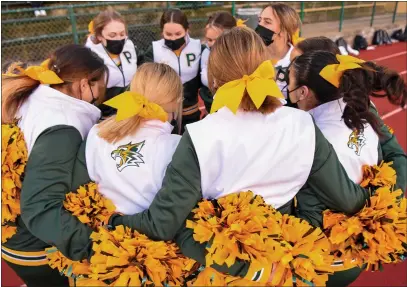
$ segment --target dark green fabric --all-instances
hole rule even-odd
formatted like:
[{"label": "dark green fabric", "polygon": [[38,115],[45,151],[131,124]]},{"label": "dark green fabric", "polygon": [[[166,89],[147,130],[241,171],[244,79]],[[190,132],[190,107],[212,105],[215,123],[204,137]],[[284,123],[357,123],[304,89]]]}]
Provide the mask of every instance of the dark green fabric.
[{"label": "dark green fabric", "polygon": [[[81,134],[75,128],[68,126],[55,126],[46,130],[38,137],[27,162],[21,195],[21,208],[22,218],[29,232],[36,237],[49,245],[55,246],[66,256],[74,260],[80,260],[88,257],[91,249],[91,243],[88,239],[93,230],[82,223],[74,216],[63,208],[63,202],[67,193],[76,189],[80,185],[91,181],[83,173],[86,169],[83,158],[77,161],[77,154],[82,142]],[[73,178],[76,174],[81,174],[80,179]],[[20,250],[29,250],[22,248],[14,248],[10,246],[10,248]],[[25,237],[20,240],[25,241]],[[48,246],[43,246],[40,250]]]},{"label": "dark green fabric", "polygon": [[143,55],[143,59],[144,63],[150,62],[154,62],[154,55],[152,43],[145,51]]},{"label": "dark green fabric", "polygon": [[[191,232],[180,230],[190,212],[201,199],[200,172],[199,164],[192,141],[187,131],[183,136],[165,176],[162,189],[157,194],[149,209],[139,214],[128,216],[117,216],[111,222],[112,226],[125,225],[137,230],[156,240],[172,240],[177,233],[176,240],[184,254],[204,263],[204,246],[195,243]],[[320,202],[319,209],[307,203],[303,206],[309,208],[300,213],[302,217],[312,222],[316,216],[316,225],[320,225],[322,211],[329,208],[347,213],[357,212],[364,204],[368,194],[365,190],[351,181],[339,161],[333,148],[322,134],[319,128],[315,126],[316,134],[316,142],[315,155],[312,169],[305,188],[306,192],[300,191],[301,200],[305,201],[309,199]],[[219,270],[237,276],[244,276],[248,270],[238,262],[231,268],[224,270],[222,265]],[[344,198],[350,198],[344,202]],[[337,177],[332,177],[333,173]]]},{"label": "dark green fabric", "polygon": [[322,214],[324,210],[329,209],[347,214],[353,214],[359,211],[364,205],[369,195],[368,191],[351,181],[339,160],[331,144],[326,139],[316,125],[316,144],[314,162],[308,179],[306,183],[297,194],[297,202],[296,215],[305,219],[313,225],[322,227]]},{"label": "dark green fabric", "polygon": [[392,167],[396,170],[397,176],[396,188],[400,188],[405,192],[407,188],[407,156],[394,135],[390,133],[388,128],[380,117],[376,109],[371,105],[370,111],[376,115],[380,125],[380,130],[381,134],[379,137],[380,145],[383,158],[384,162],[393,162]]},{"label": "dark green fabric", "polygon": [[156,195],[149,209],[134,215],[119,216],[112,218],[110,224],[113,226],[124,225],[137,230],[146,235],[151,239],[158,240],[172,240],[177,232],[183,225],[188,215],[200,200],[202,199],[200,169],[196,153],[191,139],[187,130],[182,137],[179,144],[167,169],[163,182],[162,187]]},{"label": "dark green fabric", "polygon": [[211,92],[210,91],[208,87],[204,86],[202,86],[199,91],[199,95],[203,101],[207,112],[210,113],[211,108],[213,101],[213,97]]},{"label": "dark green fabric", "polygon": [[69,281],[68,277],[61,276],[57,269],[52,269],[49,265],[35,266],[24,266],[18,265],[5,261],[7,265],[11,267],[16,274],[21,278],[28,287],[69,287]]},{"label": "dark green fabric", "polygon": [[344,287],[348,286],[358,278],[358,276],[364,271],[360,268],[356,267],[345,271],[336,272],[333,274],[328,276],[328,280],[326,284],[326,287]]}]

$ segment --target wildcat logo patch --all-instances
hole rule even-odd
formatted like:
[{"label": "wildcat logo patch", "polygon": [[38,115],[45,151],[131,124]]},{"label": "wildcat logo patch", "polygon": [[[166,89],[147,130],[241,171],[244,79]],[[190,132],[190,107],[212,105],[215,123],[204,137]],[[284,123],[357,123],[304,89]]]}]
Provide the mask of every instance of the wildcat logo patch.
[{"label": "wildcat logo patch", "polygon": [[129,144],[119,146],[116,150],[112,151],[111,156],[116,163],[116,167],[120,172],[125,168],[129,166],[134,166],[139,167],[139,164],[144,164],[143,155],[140,153],[143,147],[144,147],[145,141],[142,142],[133,144],[132,142],[128,143]]},{"label": "wildcat logo patch", "polygon": [[349,139],[347,144],[350,149],[355,150],[355,154],[359,156],[360,156],[361,151],[362,147],[366,145],[366,139],[363,134],[356,130],[350,134]]}]

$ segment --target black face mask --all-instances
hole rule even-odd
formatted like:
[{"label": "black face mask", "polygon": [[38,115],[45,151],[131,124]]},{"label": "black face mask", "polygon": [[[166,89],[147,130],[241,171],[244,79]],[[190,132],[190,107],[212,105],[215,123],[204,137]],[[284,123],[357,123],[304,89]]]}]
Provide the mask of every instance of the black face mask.
[{"label": "black face mask", "polygon": [[181,46],[185,44],[185,37],[182,37],[175,40],[171,40],[165,39],[165,45],[169,48],[174,51],[178,50]]},{"label": "black face mask", "polygon": [[125,43],[126,39],[118,40],[110,40],[106,39],[106,47],[105,47],[108,52],[115,55],[119,55],[123,50]]},{"label": "black face mask", "polygon": [[275,32],[260,25],[258,25],[255,30],[255,31],[262,39],[266,46],[267,46],[271,45],[274,41],[273,39],[273,35],[276,34]]},{"label": "black face mask", "polygon": [[92,98],[91,102],[89,103],[93,105],[96,103],[97,99],[97,98],[94,97],[92,88],[91,87],[90,83],[89,82],[89,87],[91,92]]},{"label": "black face mask", "polygon": [[291,93],[300,88],[302,86],[299,86],[290,91],[288,88],[288,84],[282,89],[286,88],[287,94],[287,102],[286,106],[296,108],[298,109],[299,107],[298,108],[298,103],[300,100],[296,101],[298,102],[292,103],[289,96],[290,94]]}]

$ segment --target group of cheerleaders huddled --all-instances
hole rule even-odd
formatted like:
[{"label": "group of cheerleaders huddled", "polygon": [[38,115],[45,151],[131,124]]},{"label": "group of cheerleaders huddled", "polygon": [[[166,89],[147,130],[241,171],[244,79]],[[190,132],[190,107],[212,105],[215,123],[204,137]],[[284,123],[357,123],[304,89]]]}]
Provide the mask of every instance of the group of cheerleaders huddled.
[{"label": "group of cheerleaders huddled", "polygon": [[[2,257],[29,287],[43,286],[348,286],[365,270],[379,270],[382,264],[402,262],[407,254],[406,217],[407,157],[390,128],[383,123],[370,97],[386,97],[392,104],[404,106],[407,99],[407,85],[397,73],[371,62],[340,54],[337,46],[326,37],[299,39],[300,18],[292,7],[278,3],[267,6],[260,15],[258,27],[254,31],[226,12],[217,12],[210,16],[205,28],[206,44],[190,37],[188,19],[180,9],[170,9],[161,16],[162,39],[153,42],[146,51],[140,51],[127,36],[127,28],[123,17],[111,8],[100,13],[89,25],[89,36],[85,45],[68,45],[58,48],[39,67],[13,63],[2,76]],[[202,120],[198,102],[200,96],[208,113]]]}]

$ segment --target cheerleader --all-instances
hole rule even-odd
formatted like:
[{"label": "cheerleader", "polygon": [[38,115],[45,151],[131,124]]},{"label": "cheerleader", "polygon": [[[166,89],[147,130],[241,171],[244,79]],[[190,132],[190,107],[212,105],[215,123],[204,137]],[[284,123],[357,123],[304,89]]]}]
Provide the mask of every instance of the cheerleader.
[{"label": "cheerleader", "polygon": [[[376,115],[376,120],[380,127],[379,138],[381,153],[382,153],[384,162],[393,162],[392,166],[397,172],[397,178],[396,187],[404,190],[407,185],[406,156],[404,151],[393,134],[389,132],[388,128],[381,119],[373,102],[369,100],[369,110]],[[297,57],[304,53],[315,51],[327,51],[336,55],[340,55],[340,52],[336,44],[328,38],[324,37],[316,37],[306,39],[298,43],[293,51],[292,56]],[[394,90],[389,90],[388,93],[398,92],[400,94],[392,96],[392,99],[399,99],[403,97],[400,93],[402,93],[402,83],[399,76],[395,73],[387,70],[383,67],[369,63],[365,65],[374,65],[375,67],[373,75],[375,75],[374,79],[377,81],[376,88],[381,87],[384,91],[387,83],[389,88],[393,86]],[[392,79],[398,79],[398,82],[391,82]],[[327,140],[334,140],[336,137]],[[320,94],[325,92],[319,92]]]},{"label": "cheerleader", "polygon": [[[108,79],[105,100],[110,99],[126,90],[137,70],[138,62],[136,48],[132,41],[128,37],[127,27],[124,19],[119,13],[109,6],[105,11],[100,12],[89,25],[89,30],[90,34],[88,37],[85,45],[101,57],[104,61],[109,70],[109,74]],[[103,117],[112,115],[116,110],[102,104],[100,107]]]},{"label": "cheerleader", "polygon": [[[124,225],[135,229],[156,240],[172,240],[176,234],[176,240],[184,254],[205,264],[205,246],[194,241],[191,229],[180,229],[191,211],[202,198],[217,198],[241,191],[250,190],[264,198],[267,203],[289,214],[293,197],[305,187],[305,192],[313,192],[330,208],[350,215],[362,209],[369,195],[368,191],[351,181],[339,161],[332,147],[314,124],[311,115],[302,111],[282,106],[284,97],[274,81],[274,68],[271,62],[266,48],[259,37],[252,30],[245,28],[232,28],[230,32],[221,35],[212,49],[209,61],[209,84],[216,95],[212,108],[213,113],[199,122],[188,125],[169,165],[162,186],[148,210],[131,216],[112,215],[108,223],[113,226]],[[227,270],[231,274],[266,283],[271,272],[270,266],[261,270],[232,268]]]},{"label": "cheerleader", "polygon": [[213,99],[212,95],[208,87],[207,63],[209,58],[210,50],[216,40],[223,32],[235,27],[237,23],[236,20],[229,12],[221,11],[222,12],[217,12],[210,16],[205,27],[206,48],[203,50],[201,60],[201,81],[203,86],[199,89],[199,94],[205,105],[206,110],[209,114]]},{"label": "cheerleader", "polygon": [[[17,75],[10,73],[2,76],[2,123],[7,124],[16,122],[23,133],[28,152],[28,160],[21,192],[21,217],[16,217],[17,233],[2,245],[2,257],[6,262],[29,287],[38,286],[69,286],[68,279],[49,267],[45,249],[55,245],[67,257],[77,260],[88,257],[91,251],[89,240],[92,230],[63,208],[65,194],[81,185],[86,183],[80,175],[87,172],[78,164],[82,159],[77,158],[79,147],[91,128],[100,118],[100,110],[92,104],[105,92],[105,79],[107,71],[102,59],[86,47],[75,45],[67,45],[56,50],[49,59],[40,66],[30,67],[25,70],[14,65],[21,73]],[[79,234],[83,237],[74,237]]]},{"label": "cheerleader", "polygon": [[[369,96],[383,90],[392,103],[404,105],[407,98],[407,92],[403,80],[397,73],[387,71],[371,62],[367,62],[348,56],[340,56],[322,51],[316,51],[303,54],[295,59],[290,69],[289,86],[288,92],[292,103],[298,103],[298,107],[309,112],[324,135],[333,146],[341,162],[350,178],[356,183],[360,183],[362,179],[362,165],[375,165],[383,159],[388,162],[392,160],[397,174],[397,184],[402,190],[406,190],[406,171],[407,162],[405,153],[398,144],[396,139],[392,136],[379,120],[377,113],[371,112],[372,108]],[[297,196],[298,205],[296,209],[296,216],[306,218],[313,218],[312,224],[321,226],[324,206],[315,195],[299,192]],[[327,286],[347,286],[357,279],[362,270],[356,267],[345,271],[337,272],[328,279]],[[340,64],[345,72],[333,72]],[[308,45],[304,45],[301,50],[307,50]],[[383,139],[379,143],[379,136]]]},{"label": "cheerleader", "polygon": [[133,214],[148,209],[156,193],[161,187],[166,168],[169,163],[181,137],[171,133],[174,127],[169,123],[173,119],[181,119],[182,107],[182,84],[177,73],[168,65],[156,63],[146,63],[139,68],[130,85],[130,90],[104,103],[118,110],[117,114],[94,126],[89,133],[86,144],[86,159],[87,169],[91,180],[98,184],[98,190],[115,204],[117,211],[126,214]]},{"label": "cheerleader", "polygon": [[299,41],[298,34],[301,22],[298,13],[291,7],[282,3],[277,3],[268,5],[261,13],[259,19],[259,23],[255,31],[256,31],[263,40],[270,54],[270,58],[274,61],[277,75],[276,78],[277,83],[284,95],[287,99],[286,88],[288,76],[287,69],[290,63],[290,56],[294,48],[294,45]]},{"label": "cheerleader", "polygon": [[199,39],[194,39],[189,36],[189,24],[186,16],[180,9],[169,9],[163,13],[160,22],[163,38],[160,40],[152,42],[152,44],[147,50],[145,54],[145,61],[163,63],[172,67],[179,75],[183,84],[184,90],[184,94],[182,118],[182,126],[181,131],[183,134],[185,125],[194,122],[199,121],[200,117],[200,111],[198,105],[198,91],[201,86],[200,73],[200,62],[201,54],[204,48]]}]

